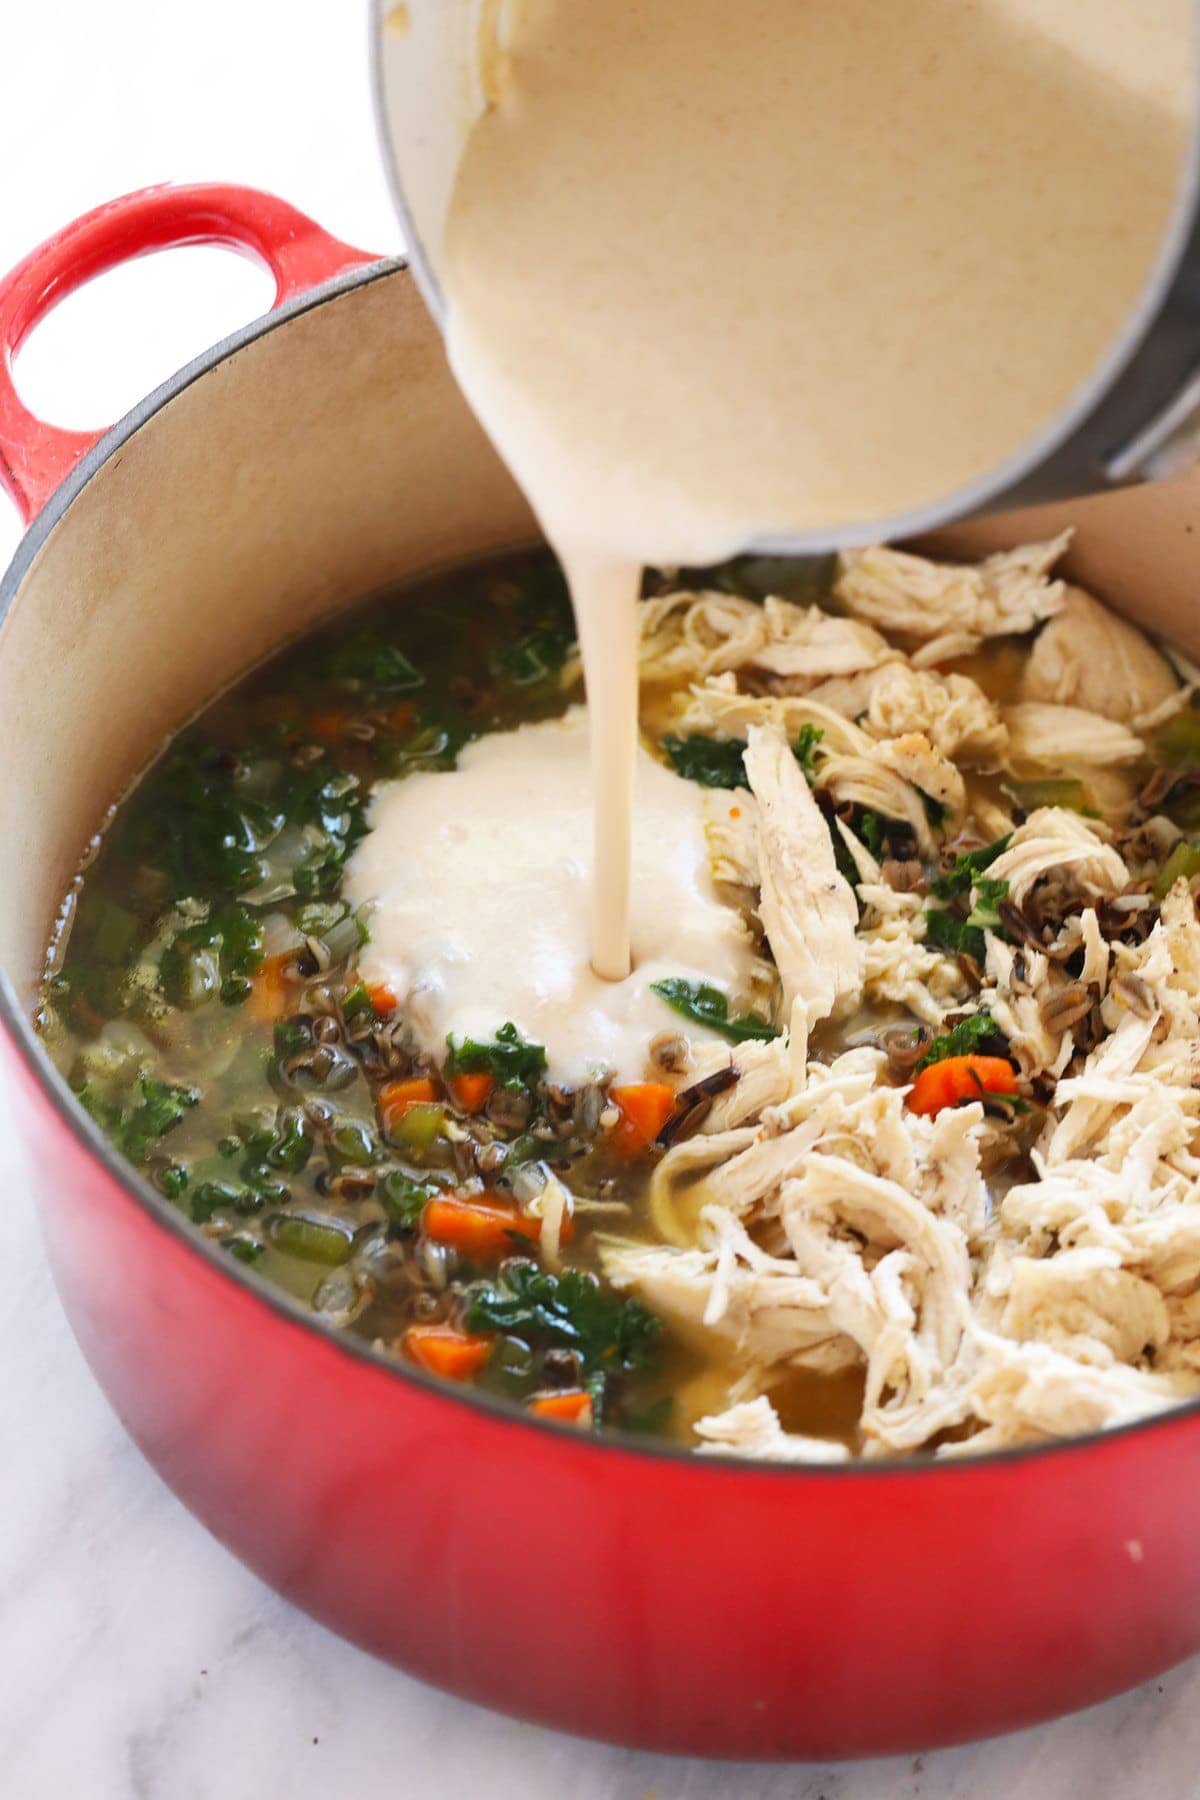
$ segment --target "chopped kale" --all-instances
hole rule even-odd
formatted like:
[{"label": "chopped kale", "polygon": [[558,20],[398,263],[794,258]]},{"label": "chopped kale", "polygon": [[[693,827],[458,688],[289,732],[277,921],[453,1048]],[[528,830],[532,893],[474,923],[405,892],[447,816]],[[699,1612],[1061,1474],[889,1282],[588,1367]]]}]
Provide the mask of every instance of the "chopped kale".
[{"label": "chopped kale", "polygon": [[779,597],[804,605],[827,602],[832,591],[837,570],[837,553],[802,557],[746,554],[710,568],[683,568],[672,574],[668,586],[656,586],[652,577],[649,588],[655,592],[677,591],[682,588],[692,591],[713,590],[753,599]]},{"label": "chopped kale", "polygon": [[498,650],[492,658],[492,672],[499,678],[519,687],[531,687],[552,681],[559,675],[574,648],[574,638],[571,632],[541,628],[528,633],[513,643]]},{"label": "chopped kale", "polygon": [[[743,739],[720,739],[693,733],[683,738],[670,734],[663,739],[663,746],[676,772],[685,778],[711,788],[732,790],[749,786],[743,761],[747,745]],[[796,758],[810,783],[814,778],[814,753],[824,734],[820,727],[804,724],[793,747]]]},{"label": "chopped kale", "polygon": [[796,758],[811,784],[815,777],[814,757],[816,749],[824,735],[822,728],[808,723],[801,726],[799,734],[793,747]]},{"label": "chopped kale", "polygon": [[227,1004],[238,1004],[249,995],[247,976],[260,966],[263,955],[262,924],[247,906],[233,902],[212,909],[205,918],[179,931],[164,953],[161,966],[164,995],[175,1005],[192,1008],[217,995]]},{"label": "chopped kale", "polygon": [[237,1234],[222,1240],[223,1245],[236,1259],[250,1266],[261,1258],[265,1247],[261,1241],[243,1234]]},{"label": "chopped kale", "polygon": [[987,1012],[981,1012],[960,1021],[947,1033],[934,1039],[917,1067],[916,1072],[948,1058],[981,1053],[1007,1054],[1008,1044],[992,1018]]},{"label": "chopped kale", "polygon": [[958,854],[951,869],[931,883],[931,893],[938,898],[947,900],[968,892],[978,882],[978,878],[1004,852],[1010,841],[1009,834],[980,849]]},{"label": "chopped kale", "polygon": [[424,677],[407,656],[395,645],[387,641],[377,628],[367,628],[351,636],[339,646],[333,658],[331,673],[340,682],[366,688],[381,694],[391,694],[416,690],[424,684]]},{"label": "chopped kale", "polygon": [[729,1016],[727,995],[709,984],[688,981],[682,978],[668,978],[651,984],[651,989],[678,1013],[694,1022],[707,1026],[734,1043],[750,1040],[771,1040],[780,1035],[777,1029],[753,1012],[733,1018]]},{"label": "chopped kale", "polygon": [[743,761],[746,745],[745,741],[737,739],[720,740],[700,734],[690,734],[685,738],[669,735],[663,739],[663,746],[676,772],[683,777],[706,787],[731,790],[749,787]]},{"label": "chopped kale", "polygon": [[975,900],[967,919],[967,925],[986,929],[999,930],[1001,925],[998,909],[999,903],[1008,897],[1009,884],[1006,880],[980,876],[975,885]]},{"label": "chopped kale", "polygon": [[138,1083],[139,1099],[128,1105],[101,1097],[89,1083],[84,1082],[75,1089],[77,1099],[130,1161],[141,1164],[151,1146],[176,1125],[199,1098],[198,1090],[141,1075]]},{"label": "chopped kale", "polygon": [[870,810],[864,810],[860,816],[857,827],[857,834],[877,861],[881,860],[885,853],[885,840],[889,822],[880,815]]},{"label": "chopped kale", "polygon": [[568,1269],[557,1275],[527,1261],[510,1261],[495,1279],[474,1291],[465,1321],[470,1331],[493,1330],[520,1337],[540,1347],[559,1346],[572,1349],[580,1356],[585,1376],[625,1374],[644,1368],[655,1358],[661,1328],[659,1320],[634,1299],[622,1299],[603,1290],[595,1276],[579,1269]]},{"label": "chopped kale", "polygon": [[515,1024],[508,1022],[498,1029],[494,1041],[489,1043],[466,1039],[459,1043],[450,1034],[447,1039],[448,1053],[445,1068],[447,1075],[470,1073],[488,1073],[501,1085],[515,1087],[534,1087],[546,1069],[547,1061],[545,1047],[522,1040]]},{"label": "chopped kale", "polygon": [[[212,900],[244,895],[256,903],[297,895],[314,900],[335,888],[346,858],[365,830],[364,801],[358,776],[337,767],[326,752],[304,767],[278,755],[250,754],[239,756],[185,739],[131,809],[121,847],[166,872],[173,893]],[[226,972],[246,973],[244,966]]]},{"label": "chopped kale", "polygon": [[376,1197],[382,1206],[390,1224],[399,1230],[406,1231],[414,1230],[428,1201],[442,1190],[437,1182],[418,1182],[401,1170],[392,1170],[382,1177],[376,1188]]},{"label": "chopped kale", "polygon": [[983,930],[953,912],[943,909],[928,909],[925,913],[928,944],[949,954],[965,953],[981,965],[985,957],[986,948]]}]

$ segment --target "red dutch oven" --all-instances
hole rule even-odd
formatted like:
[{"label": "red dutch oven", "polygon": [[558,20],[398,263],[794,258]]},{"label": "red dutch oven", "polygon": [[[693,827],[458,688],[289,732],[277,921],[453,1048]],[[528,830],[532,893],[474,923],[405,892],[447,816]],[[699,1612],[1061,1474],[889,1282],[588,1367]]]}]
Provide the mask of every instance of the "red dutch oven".
[{"label": "red dutch oven", "polygon": [[[1200,1408],[1054,1448],[963,1461],[807,1469],[695,1458],[680,1451],[584,1438],[431,1379],[327,1328],[192,1232],[109,1148],[46,1059],[30,1024],[31,1004],[58,908],[100,819],[172,730],[243,669],[359,596],[445,565],[531,541],[532,517],[456,392],[437,333],[403,266],[356,253],[280,202],[243,189],[197,187],[135,194],[80,220],[0,283],[0,476],[32,523],[0,590],[0,717],[3,723],[0,1047],[60,1294],[87,1359],[132,1437],[197,1518],[265,1580],[345,1636],[438,1686],[530,1719],[618,1742],[708,1756],[812,1758],[913,1750],[1029,1724],[1139,1683],[1200,1647]],[[62,432],[34,420],[12,389],[11,357],[39,315],[83,280],[126,256],[198,241],[230,244],[265,261],[279,287],[272,314],[202,356],[102,436]],[[1157,591],[1160,618],[1194,584],[1196,503],[1147,489],[1141,534],[1102,529],[1088,503],[1076,561],[1135,579],[1150,541],[1169,574]],[[971,527],[972,548],[1013,535],[1016,526]]]}]

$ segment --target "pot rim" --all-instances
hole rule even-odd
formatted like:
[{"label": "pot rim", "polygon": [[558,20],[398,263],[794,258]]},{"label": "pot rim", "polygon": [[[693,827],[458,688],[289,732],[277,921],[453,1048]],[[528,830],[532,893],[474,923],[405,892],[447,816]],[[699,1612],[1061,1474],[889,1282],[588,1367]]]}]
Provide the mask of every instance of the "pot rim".
[{"label": "pot rim", "polygon": [[[692,1469],[697,1480],[738,1472],[796,1482],[885,1481],[889,1479],[969,1479],[974,1471],[1059,1457],[1174,1425],[1200,1415],[1200,1397],[1131,1423],[1047,1444],[993,1451],[947,1461],[902,1459],[829,1465],[767,1462],[743,1456],[701,1456],[687,1447],[609,1433],[571,1436],[560,1427],[477,1389],[449,1384],[321,1321],[295,1299],[197,1233],[117,1151],[86,1112],[50,1060],[5,970],[0,966],[0,1024],[62,1126],[154,1223],[292,1329],[311,1331],[325,1340],[332,1350],[438,1398],[514,1428],[550,1435],[584,1455],[624,1455],[672,1462]],[[142,399],[98,440],[32,521],[0,581],[0,628],[41,548],[97,472],[148,422],[177,396],[228,359],[298,317],[366,285],[409,271],[406,260],[397,256],[345,274],[245,326],[204,351]]]}]

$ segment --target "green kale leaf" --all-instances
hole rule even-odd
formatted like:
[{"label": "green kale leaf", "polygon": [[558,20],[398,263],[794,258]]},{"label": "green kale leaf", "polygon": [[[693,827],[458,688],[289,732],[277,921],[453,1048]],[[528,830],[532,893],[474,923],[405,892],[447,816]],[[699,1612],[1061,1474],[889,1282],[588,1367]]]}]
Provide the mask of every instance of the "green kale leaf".
[{"label": "green kale leaf", "polygon": [[500,1027],[492,1043],[465,1039],[459,1044],[450,1033],[447,1039],[448,1053],[445,1068],[447,1075],[470,1073],[488,1073],[501,1085],[516,1087],[534,1087],[547,1067],[545,1047],[522,1040],[515,1024],[510,1021]]},{"label": "green kale leaf", "polygon": [[727,995],[709,984],[688,981],[682,978],[668,978],[651,984],[651,990],[656,993],[675,1011],[696,1023],[707,1026],[735,1044],[749,1040],[771,1040],[781,1035],[777,1029],[753,1012],[733,1018],[729,1016]]},{"label": "green kale leaf", "polygon": [[1006,849],[1010,841],[1010,833],[979,849],[959,854],[948,872],[931,882],[931,892],[935,897],[946,900],[968,892],[978,882],[978,878]]},{"label": "green kale leaf", "polygon": [[999,1055],[1007,1055],[1008,1045],[992,1017],[987,1012],[981,1012],[960,1021],[947,1033],[934,1039],[917,1067],[916,1073],[933,1064],[958,1056],[993,1053]]},{"label": "green kale leaf", "polygon": [[523,1338],[539,1347],[558,1346],[572,1349],[580,1356],[585,1376],[626,1374],[648,1366],[658,1350],[661,1322],[635,1299],[623,1299],[603,1290],[594,1274],[570,1268],[557,1275],[526,1261],[512,1261],[491,1281],[475,1291],[465,1320],[469,1331],[493,1330]]}]

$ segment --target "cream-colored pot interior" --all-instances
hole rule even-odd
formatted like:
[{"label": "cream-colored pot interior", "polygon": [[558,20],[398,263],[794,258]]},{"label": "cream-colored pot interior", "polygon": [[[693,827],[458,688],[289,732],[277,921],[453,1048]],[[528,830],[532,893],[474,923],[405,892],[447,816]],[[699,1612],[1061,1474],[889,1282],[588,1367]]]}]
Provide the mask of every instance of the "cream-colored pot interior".
[{"label": "cream-colored pot interior", "polygon": [[[0,630],[0,712],[4,733],[0,810],[5,879],[0,885],[0,960],[24,1003],[33,995],[57,907],[107,809],[177,726],[227,683],[278,645],[360,596],[436,567],[528,541],[536,532],[530,513],[462,402],[444,363],[441,342],[407,273],[391,268],[251,337],[181,388],[131,432],[64,510],[26,573]],[[1132,617],[1200,653],[1200,485],[1193,481],[952,528],[934,542],[949,553],[973,554],[1076,523],[1070,571]]]}]

